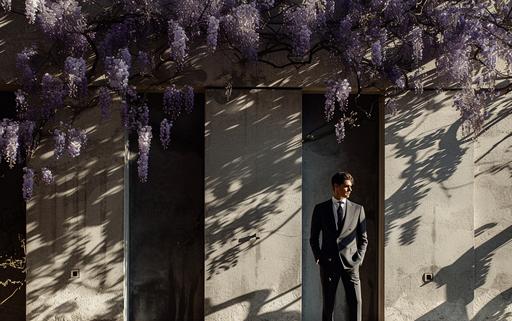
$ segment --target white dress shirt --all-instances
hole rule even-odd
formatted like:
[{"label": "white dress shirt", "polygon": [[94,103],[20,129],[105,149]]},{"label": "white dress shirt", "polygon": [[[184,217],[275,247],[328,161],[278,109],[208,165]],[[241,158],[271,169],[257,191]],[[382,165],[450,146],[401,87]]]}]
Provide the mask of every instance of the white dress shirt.
[{"label": "white dress shirt", "polygon": [[[343,218],[345,214],[346,198],[340,198],[340,200],[336,199],[333,195],[332,200],[332,205],[334,218],[336,227],[338,227],[338,219],[337,214],[338,206],[341,206],[342,208],[342,214],[343,212],[342,218]],[[341,201],[343,203],[340,205],[337,204]]]}]

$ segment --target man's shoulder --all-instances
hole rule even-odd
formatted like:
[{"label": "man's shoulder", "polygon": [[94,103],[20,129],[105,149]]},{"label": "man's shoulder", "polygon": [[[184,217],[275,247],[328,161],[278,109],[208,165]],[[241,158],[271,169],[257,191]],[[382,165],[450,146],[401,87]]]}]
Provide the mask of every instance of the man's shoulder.
[{"label": "man's shoulder", "polygon": [[348,200],[348,203],[353,206],[357,208],[360,208],[364,206],[362,205],[357,203],[350,200]]},{"label": "man's shoulder", "polygon": [[332,205],[332,201],[330,198],[329,200],[316,204],[315,207],[316,208],[320,209],[326,207],[330,205]]}]

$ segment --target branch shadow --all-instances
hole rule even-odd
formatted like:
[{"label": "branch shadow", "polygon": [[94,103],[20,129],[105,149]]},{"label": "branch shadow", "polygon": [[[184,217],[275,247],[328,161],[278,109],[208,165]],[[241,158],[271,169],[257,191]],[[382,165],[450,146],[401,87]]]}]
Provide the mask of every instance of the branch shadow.
[{"label": "branch shadow", "polygon": [[[387,145],[393,145],[392,159],[407,158],[406,167],[399,176],[405,180],[397,190],[385,200],[385,246],[387,246],[391,234],[398,230],[399,234],[399,244],[403,246],[414,243],[421,217],[410,219],[403,223],[397,222],[405,219],[415,211],[434,186],[439,185],[450,197],[450,191],[442,184],[454,174],[468,148],[465,141],[457,138],[457,133],[462,123],[459,119],[447,128],[441,127],[412,137],[410,133],[421,126],[427,117],[441,108],[445,100],[434,101],[435,93],[426,93],[419,97],[405,97],[403,101],[408,101],[407,108],[403,108],[394,116],[388,116],[387,125],[385,132]],[[434,145],[435,151],[430,151]]]}]

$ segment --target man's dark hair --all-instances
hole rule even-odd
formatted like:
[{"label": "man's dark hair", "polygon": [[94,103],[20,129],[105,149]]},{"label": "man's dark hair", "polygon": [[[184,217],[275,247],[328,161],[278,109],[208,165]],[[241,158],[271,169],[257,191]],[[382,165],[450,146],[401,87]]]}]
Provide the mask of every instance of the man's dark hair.
[{"label": "man's dark hair", "polygon": [[346,172],[337,172],[332,176],[331,183],[331,184],[333,188],[335,184],[338,185],[343,185],[345,180],[350,180],[354,185],[354,179],[352,175],[350,173]]}]

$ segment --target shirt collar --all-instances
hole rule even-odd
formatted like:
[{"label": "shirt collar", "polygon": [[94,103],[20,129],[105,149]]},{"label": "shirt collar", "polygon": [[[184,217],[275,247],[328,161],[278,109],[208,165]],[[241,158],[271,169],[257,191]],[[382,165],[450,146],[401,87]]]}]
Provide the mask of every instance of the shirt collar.
[{"label": "shirt collar", "polygon": [[340,200],[336,199],[333,195],[332,198],[332,200],[333,204],[337,205],[340,201],[345,204],[347,203],[347,199],[345,198],[340,198]]}]

